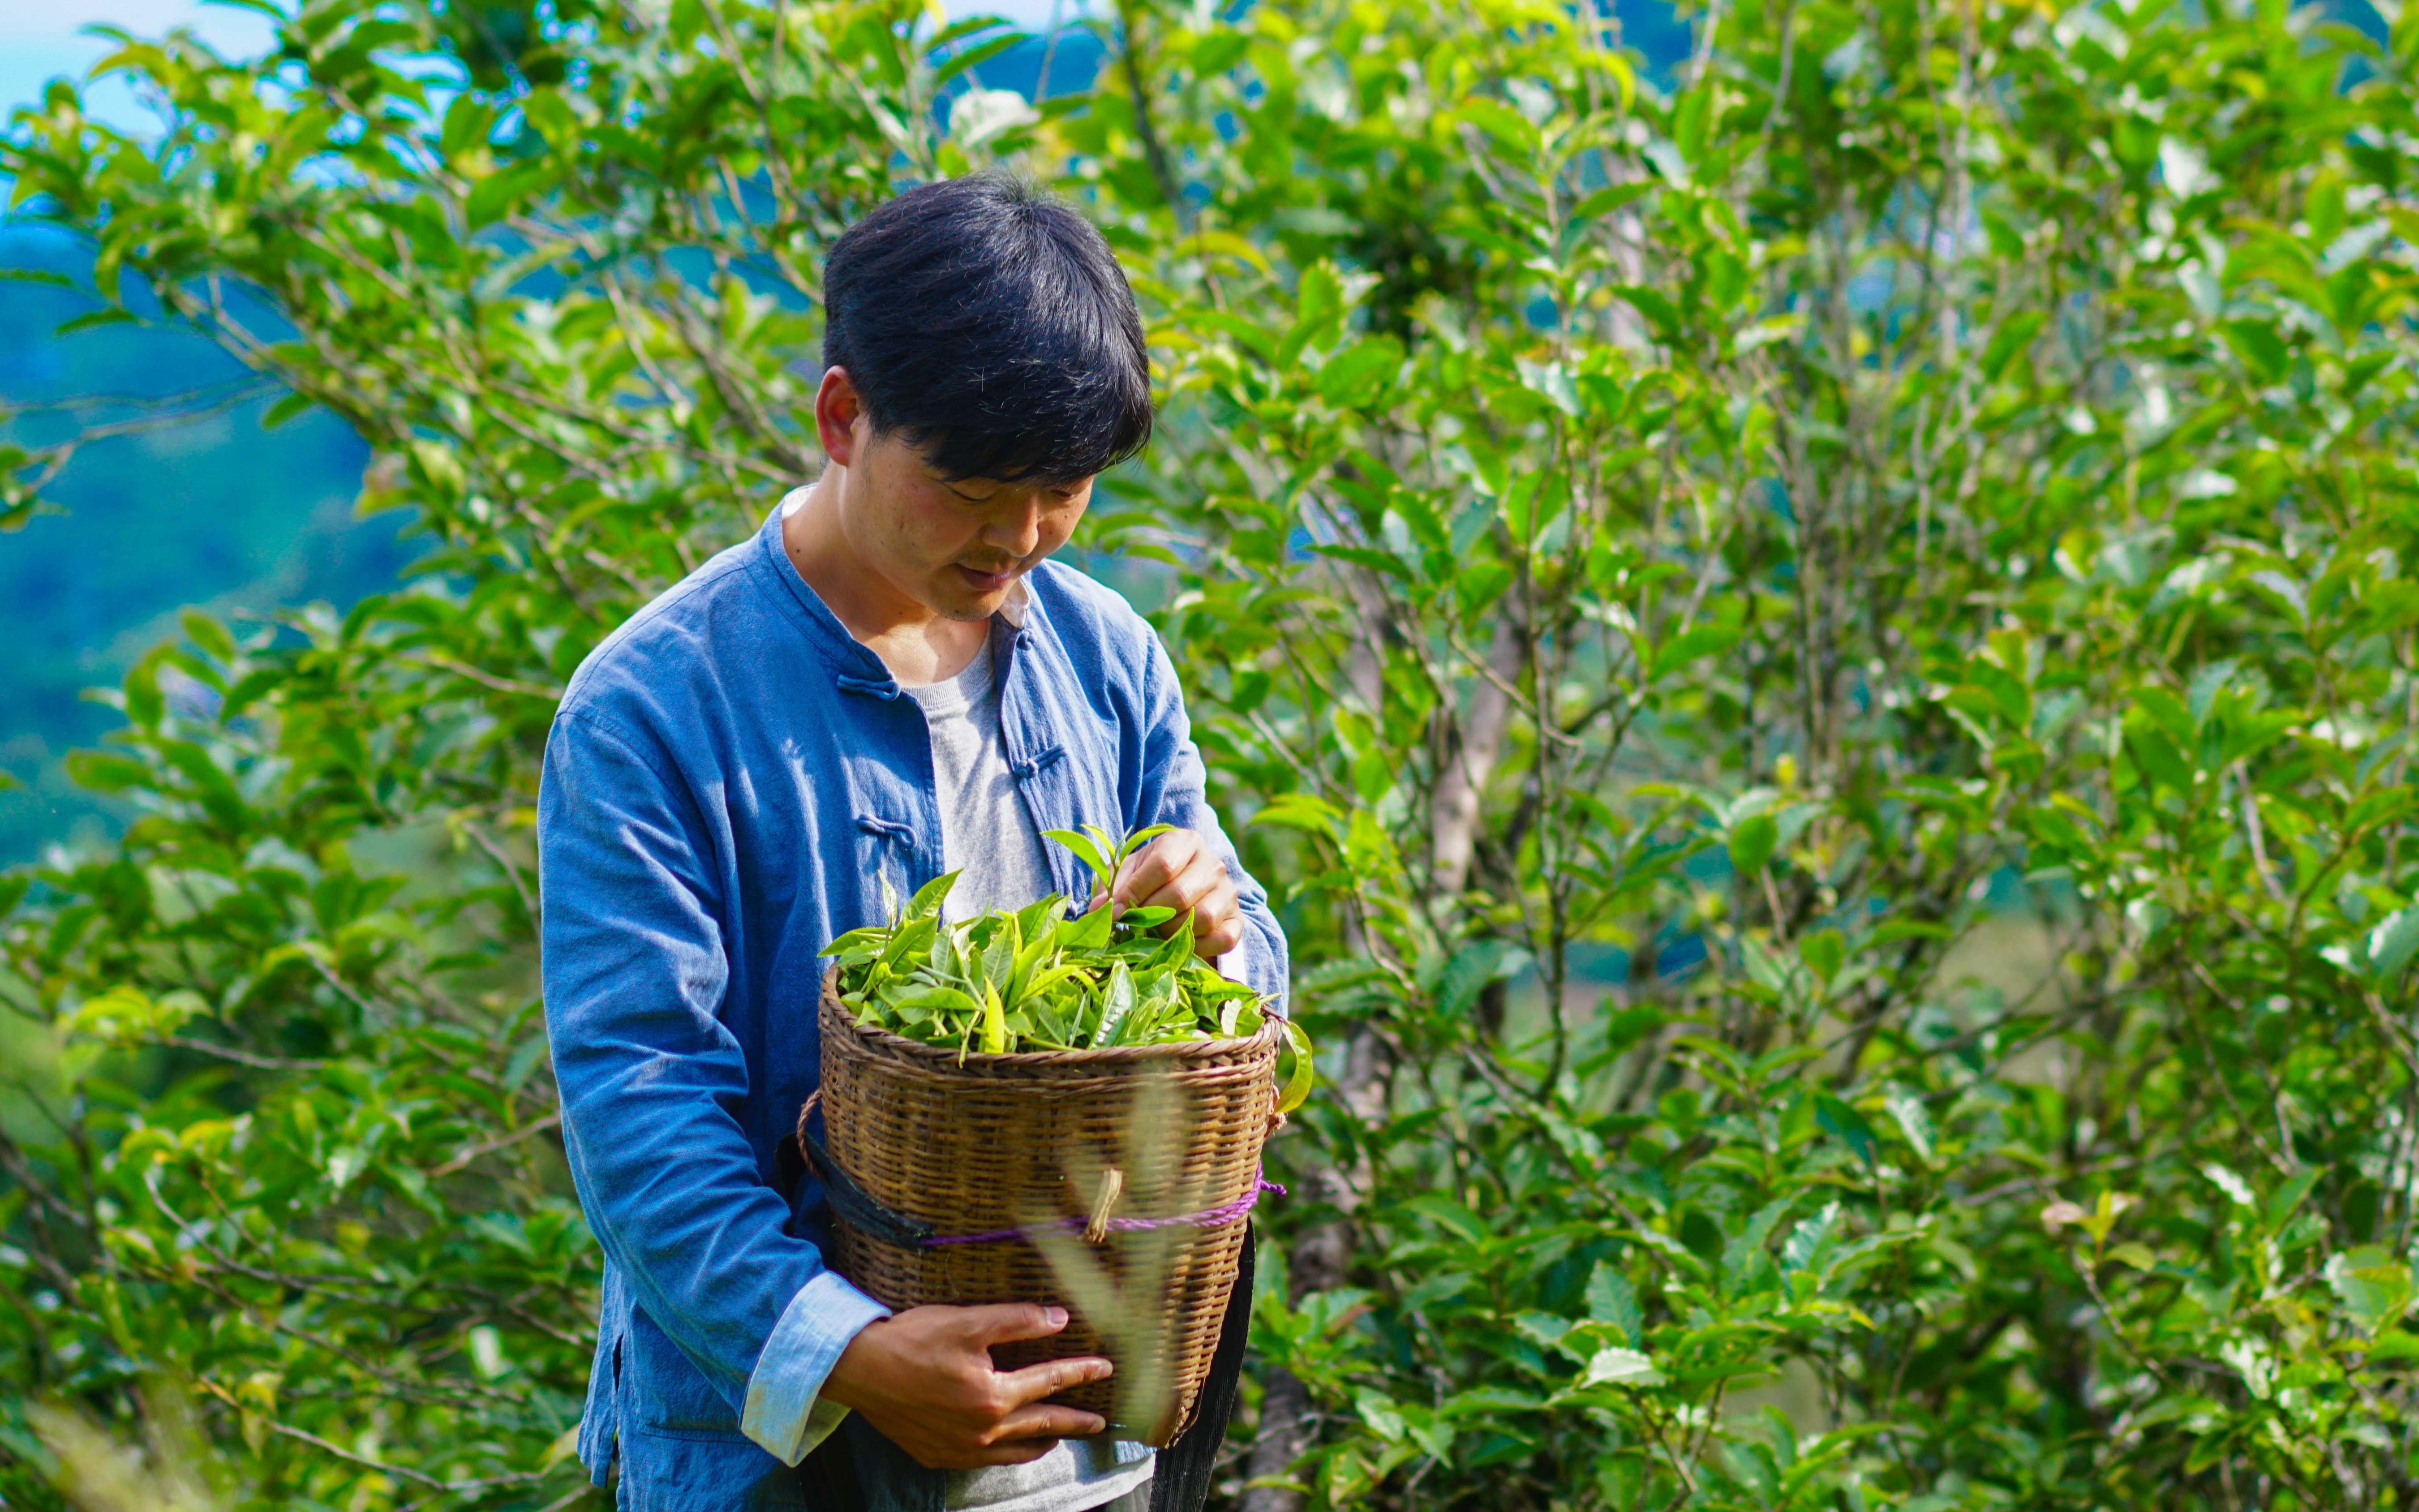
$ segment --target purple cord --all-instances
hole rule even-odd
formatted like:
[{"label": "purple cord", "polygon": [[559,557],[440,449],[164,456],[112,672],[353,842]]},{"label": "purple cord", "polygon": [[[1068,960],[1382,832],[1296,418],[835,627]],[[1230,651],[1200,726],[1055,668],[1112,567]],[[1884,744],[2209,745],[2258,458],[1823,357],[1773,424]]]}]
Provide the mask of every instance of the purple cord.
[{"label": "purple cord", "polygon": [[[1158,1218],[1108,1218],[1103,1227],[1112,1232],[1137,1232],[1179,1226],[1215,1228],[1251,1212],[1264,1191],[1285,1196],[1286,1188],[1262,1177],[1256,1180],[1254,1189],[1240,1197],[1219,1207],[1186,1214]],[[924,1247],[968,1244],[1020,1239],[1049,1231],[1081,1230],[1088,1227],[1088,1218],[1071,1217],[1039,1225],[1024,1226],[974,1234],[928,1237],[920,1242]]]}]

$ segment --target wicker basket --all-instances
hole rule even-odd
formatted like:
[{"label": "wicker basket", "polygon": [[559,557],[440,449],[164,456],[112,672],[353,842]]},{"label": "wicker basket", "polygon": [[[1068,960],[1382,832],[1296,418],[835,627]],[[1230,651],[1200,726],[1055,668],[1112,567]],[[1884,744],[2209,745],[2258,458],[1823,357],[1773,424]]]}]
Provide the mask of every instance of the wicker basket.
[{"label": "wicker basket", "polygon": [[[1008,1370],[1053,1357],[1105,1353],[1117,1372],[1051,1399],[1104,1415],[1120,1433],[1163,1447],[1188,1427],[1215,1349],[1248,1229],[1248,1204],[1259,1188],[1261,1149],[1273,1121],[1281,1025],[1274,1015],[1253,1038],[1099,1050],[965,1056],[860,1026],[837,997],[837,967],[825,973],[821,1006],[823,1113],[827,1158],[873,1202],[958,1239],[1052,1224],[1118,1284],[1156,1273],[1157,1326],[1129,1300],[1122,1349],[1117,1327],[1098,1328],[1029,1236],[918,1244],[877,1236],[842,1216],[835,1224],[839,1272],[889,1307],[1023,1302],[1068,1306],[1070,1325],[1052,1338],[994,1347],[997,1366]],[[1163,1141],[1160,1159],[1139,1152],[1130,1125],[1139,1105]],[[1138,1223],[1181,1215],[1194,1221],[1143,1227]],[[1155,1380],[1162,1389],[1138,1401],[1133,1391]]]}]

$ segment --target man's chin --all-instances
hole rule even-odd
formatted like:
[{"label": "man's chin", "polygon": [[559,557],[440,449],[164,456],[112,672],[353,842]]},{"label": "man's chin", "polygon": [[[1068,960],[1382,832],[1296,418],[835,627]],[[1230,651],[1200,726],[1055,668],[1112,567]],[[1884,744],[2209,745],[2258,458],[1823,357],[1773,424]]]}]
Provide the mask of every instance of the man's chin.
[{"label": "man's chin", "polygon": [[973,621],[987,619],[996,613],[1013,591],[1016,574],[978,575],[952,567],[944,570],[932,586],[932,595],[928,602],[934,611],[951,619]]},{"label": "man's chin", "polygon": [[1008,590],[1003,589],[988,594],[971,594],[961,589],[946,594],[935,593],[926,603],[935,614],[949,620],[970,623],[985,621],[994,616],[1008,598]]}]

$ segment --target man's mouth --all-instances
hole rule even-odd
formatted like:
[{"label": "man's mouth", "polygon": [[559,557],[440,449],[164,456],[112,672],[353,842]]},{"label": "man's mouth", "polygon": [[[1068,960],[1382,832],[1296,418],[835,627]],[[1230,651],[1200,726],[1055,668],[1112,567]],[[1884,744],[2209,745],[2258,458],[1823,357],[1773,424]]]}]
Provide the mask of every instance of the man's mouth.
[{"label": "man's mouth", "polygon": [[979,593],[990,593],[1004,590],[1012,582],[1014,576],[1013,568],[997,571],[987,571],[959,563],[954,567],[964,579],[968,585]]}]

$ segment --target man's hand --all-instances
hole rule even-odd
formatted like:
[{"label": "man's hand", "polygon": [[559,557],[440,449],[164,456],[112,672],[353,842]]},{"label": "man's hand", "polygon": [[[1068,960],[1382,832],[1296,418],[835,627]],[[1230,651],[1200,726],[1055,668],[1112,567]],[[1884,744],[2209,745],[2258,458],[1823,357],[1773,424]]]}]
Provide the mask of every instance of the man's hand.
[{"label": "man's hand", "polygon": [[1100,1357],[1062,1358],[1007,1373],[995,1369],[988,1349],[994,1344],[1045,1337],[1059,1333],[1069,1320],[1065,1309],[1025,1304],[915,1307],[869,1325],[855,1335],[827,1377],[821,1395],[864,1415],[871,1425],[927,1468],[962,1470],[1031,1462],[1051,1449],[1059,1439],[1102,1434],[1108,1425],[1098,1414],[1040,1402],[1044,1396],[1111,1375],[1111,1362]]},{"label": "man's hand", "polygon": [[1197,831],[1179,829],[1157,837],[1125,862],[1113,893],[1117,907],[1163,906],[1193,915],[1195,953],[1205,961],[1214,962],[1241,942],[1243,927],[1237,889],[1223,862]]}]

